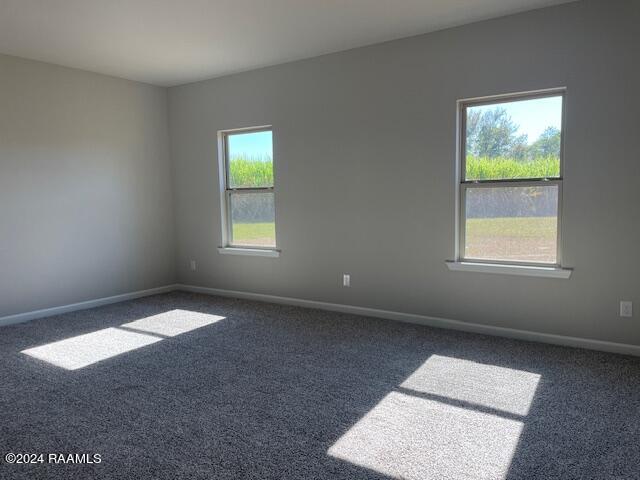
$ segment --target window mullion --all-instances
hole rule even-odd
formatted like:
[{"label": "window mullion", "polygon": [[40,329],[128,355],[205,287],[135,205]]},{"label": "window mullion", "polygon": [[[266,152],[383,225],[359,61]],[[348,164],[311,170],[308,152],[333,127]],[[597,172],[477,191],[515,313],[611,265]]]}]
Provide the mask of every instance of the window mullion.
[{"label": "window mullion", "polygon": [[239,193],[268,193],[274,191],[274,187],[251,187],[231,188],[226,187],[226,191],[230,192]]},{"label": "window mullion", "polygon": [[514,179],[478,181],[480,182],[472,181],[465,181],[460,183],[461,188],[500,188],[515,187],[559,185],[562,181],[561,177],[552,179],[528,179],[524,180]]}]

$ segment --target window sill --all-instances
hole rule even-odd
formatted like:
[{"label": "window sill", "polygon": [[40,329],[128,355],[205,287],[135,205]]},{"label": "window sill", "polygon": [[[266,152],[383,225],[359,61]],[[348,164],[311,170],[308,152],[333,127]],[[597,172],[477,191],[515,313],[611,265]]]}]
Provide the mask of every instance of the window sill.
[{"label": "window sill", "polygon": [[242,248],[238,247],[218,247],[218,252],[221,254],[233,255],[256,256],[276,258],[280,256],[280,251],[273,249]]},{"label": "window sill", "polygon": [[504,264],[496,264],[462,261],[445,261],[449,270],[456,271],[517,275],[521,276],[540,277],[568,279],[571,275],[573,270],[565,268],[545,266],[512,265]]}]

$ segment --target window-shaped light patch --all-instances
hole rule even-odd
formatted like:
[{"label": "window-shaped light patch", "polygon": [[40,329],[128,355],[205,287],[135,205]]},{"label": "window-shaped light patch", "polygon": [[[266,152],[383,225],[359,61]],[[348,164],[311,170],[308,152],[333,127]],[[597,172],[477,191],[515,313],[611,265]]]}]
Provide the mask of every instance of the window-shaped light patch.
[{"label": "window-shaped light patch", "polygon": [[105,329],[25,350],[22,353],[68,370],[76,370],[93,364],[161,341],[160,337],[114,328]]},{"label": "window-shaped light patch", "polygon": [[143,318],[115,327],[108,328],[21,351],[26,355],[68,370],[76,370],[130,352],[155,344],[169,337],[174,337],[213,324],[225,318],[221,316],[176,309],[168,312]]},{"label": "window-shaped light patch", "polygon": [[131,322],[123,324],[121,327],[141,332],[167,337],[172,337],[213,324],[226,318],[222,316],[177,309],[171,311],[147,317]]},{"label": "window-shaped light patch", "polygon": [[401,387],[415,392],[432,395],[437,398],[456,400],[471,406],[486,407],[487,411],[493,411],[522,416],[527,416],[540,379],[540,374],[444,356],[433,355],[404,382]]},{"label": "window-shaped light patch", "polygon": [[395,479],[417,480],[430,479],[480,479],[493,480],[505,478],[524,426],[521,421],[502,417],[398,392],[393,392],[388,395],[330,447],[327,453],[333,457],[369,469]]},{"label": "window-shaped light patch", "polygon": [[479,479],[494,480],[506,477],[541,376],[535,373],[449,357],[433,355],[404,382],[385,397],[329,448],[328,454],[335,458],[369,469],[395,479],[421,480],[426,478]]}]

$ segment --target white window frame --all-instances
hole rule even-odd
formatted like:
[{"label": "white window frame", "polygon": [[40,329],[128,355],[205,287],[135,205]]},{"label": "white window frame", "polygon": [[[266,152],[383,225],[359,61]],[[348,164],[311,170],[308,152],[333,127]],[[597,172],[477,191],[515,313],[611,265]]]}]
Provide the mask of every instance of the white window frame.
[{"label": "white window frame", "polygon": [[280,253],[277,247],[259,246],[234,245],[232,241],[231,198],[232,193],[272,193],[274,197],[274,211],[275,209],[275,154],[273,160],[274,185],[270,187],[252,187],[230,188],[229,183],[228,140],[229,136],[236,134],[264,132],[271,132],[273,141],[273,129],[271,125],[239,128],[218,131],[218,148],[219,170],[221,217],[222,233],[221,231],[222,244],[218,249],[219,253],[223,254],[257,256],[272,257],[279,257]]},{"label": "white window frame", "polygon": [[[562,263],[562,193],[565,163],[564,153],[566,106],[566,87],[457,100],[457,109],[456,172],[455,176],[456,194],[455,217],[455,238],[454,261],[447,261],[450,270],[490,273],[568,278],[571,274],[571,269],[563,268]],[[562,96],[561,140],[560,153],[560,177],[516,179],[482,180],[465,180],[466,164],[466,108],[475,106],[497,104],[557,96]],[[517,186],[550,186],[555,184],[558,189],[556,263],[550,263],[468,258],[464,257],[465,247],[466,193],[469,188],[505,188]]]}]

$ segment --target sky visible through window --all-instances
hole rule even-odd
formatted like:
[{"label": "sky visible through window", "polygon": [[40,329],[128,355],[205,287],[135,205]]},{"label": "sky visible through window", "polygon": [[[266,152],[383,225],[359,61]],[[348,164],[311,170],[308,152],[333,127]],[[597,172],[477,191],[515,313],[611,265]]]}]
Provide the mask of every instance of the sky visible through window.
[{"label": "sky visible through window", "polygon": [[562,96],[549,97],[525,100],[496,104],[469,107],[469,110],[473,110],[482,113],[493,110],[497,108],[502,108],[506,110],[508,115],[519,128],[517,132],[518,135],[526,134],[528,145],[532,144],[544,131],[548,127],[554,127],[560,130],[562,121]]},{"label": "sky visible through window", "polygon": [[270,161],[272,158],[272,131],[263,131],[261,132],[252,132],[240,134],[233,134],[228,136],[229,148],[229,155],[232,159],[235,157],[247,157],[253,160]]}]

